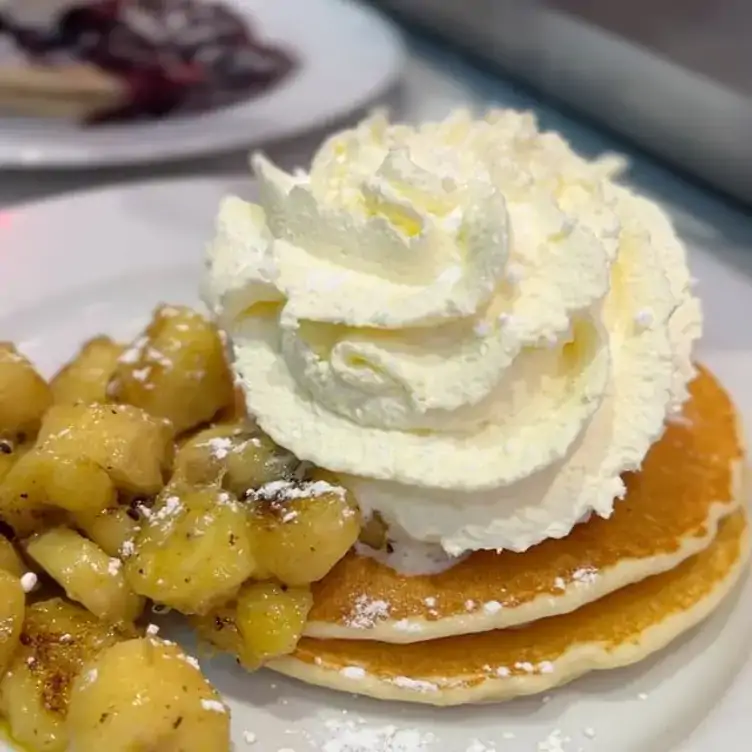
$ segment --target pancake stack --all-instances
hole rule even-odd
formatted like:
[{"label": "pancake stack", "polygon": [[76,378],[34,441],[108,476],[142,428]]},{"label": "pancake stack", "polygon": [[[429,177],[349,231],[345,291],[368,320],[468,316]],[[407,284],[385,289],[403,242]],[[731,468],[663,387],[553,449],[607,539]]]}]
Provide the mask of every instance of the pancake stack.
[{"label": "pancake stack", "polygon": [[315,603],[304,638],[293,655],[274,661],[269,668],[312,684],[377,698],[435,705],[500,701],[546,691],[593,670],[614,668],[641,661],[708,617],[739,581],[749,554],[748,519],[743,501],[743,443],[734,406],[721,385],[707,369],[700,367],[681,414],[668,421],[662,438],[652,446],[640,472],[626,476],[627,494],[608,519],[595,516],[576,526],[566,538],[547,540],[523,553],[478,551],[441,574],[405,577],[371,557],[352,551],[314,590]]}]

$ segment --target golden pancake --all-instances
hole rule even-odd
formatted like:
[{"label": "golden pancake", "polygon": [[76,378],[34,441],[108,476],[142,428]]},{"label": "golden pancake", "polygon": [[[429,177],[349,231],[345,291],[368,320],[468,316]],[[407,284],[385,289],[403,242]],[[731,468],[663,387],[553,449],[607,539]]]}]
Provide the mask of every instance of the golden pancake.
[{"label": "golden pancake", "polygon": [[735,410],[727,393],[706,369],[700,368],[681,416],[669,423],[663,436],[648,453],[641,472],[626,476],[627,494],[609,519],[595,517],[576,528],[564,539],[546,541],[523,553],[479,551],[446,572],[428,576],[403,576],[375,560],[350,553],[328,576],[314,586],[315,603],[305,635],[318,638],[372,640],[394,643],[408,643],[522,625],[544,617],[568,613],[628,585],[673,568],[711,544],[720,520],[739,508],[743,447]]},{"label": "golden pancake", "polygon": [[716,608],[740,577],[749,552],[746,512],[741,509],[721,522],[713,544],[672,570],[631,585],[568,614],[542,619],[519,629],[501,630],[406,645],[389,644],[372,641],[302,639],[294,655],[274,661],[270,668],[312,684],[383,699],[439,705],[500,701],[518,696],[542,692],[572,680],[589,671],[623,666],[643,659],[704,619]]}]

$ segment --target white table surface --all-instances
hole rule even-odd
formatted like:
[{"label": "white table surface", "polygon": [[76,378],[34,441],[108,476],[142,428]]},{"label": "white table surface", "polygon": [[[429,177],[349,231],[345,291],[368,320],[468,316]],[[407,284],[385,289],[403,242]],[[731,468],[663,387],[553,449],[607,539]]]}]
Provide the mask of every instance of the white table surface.
[{"label": "white table surface", "polygon": [[[445,115],[452,108],[464,105],[477,110],[491,104],[536,109],[544,127],[561,130],[578,150],[588,153],[617,150],[627,152],[632,160],[634,182],[665,204],[673,214],[680,231],[689,242],[712,248],[737,272],[752,279],[752,216],[750,212],[688,182],[644,156],[635,153],[611,136],[571,118],[529,92],[491,74],[480,72],[460,61],[452,54],[424,42],[415,42],[403,84],[391,94],[386,104],[402,119],[414,121]],[[240,152],[219,158],[145,169],[114,169],[79,172],[0,172],[0,208],[82,189],[153,178],[224,174],[229,175],[247,174],[246,157]],[[266,150],[276,160],[287,167],[305,164],[322,136],[320,132],[308,137],[272,146]],[[737,680],[738,690],[727,695],[723,702],[730,718],[747,719],[752,695],[752,663]],[[724,743],[724,730],[704,723],[680,752],[709,752],[716,749],[737,752],[737,747]]]}]

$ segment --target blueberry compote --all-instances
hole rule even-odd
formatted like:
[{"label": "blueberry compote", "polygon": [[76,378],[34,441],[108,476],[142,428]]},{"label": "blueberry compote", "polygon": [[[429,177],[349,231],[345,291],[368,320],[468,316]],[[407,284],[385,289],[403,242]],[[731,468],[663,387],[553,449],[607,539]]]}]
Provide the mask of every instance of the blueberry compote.
[{"label": "blueberry compote", "polygon": [[98,118],[98,122],[115,120],[152,118],[174,113],[199,112],[231,104],[256,95],[278,82],[294,68],[294,60],[287,52],[261,42],[243,19],[221,4],[196,0],[98,0],[69,8],[59,16],[49,30],[21,27],[8,18],[0,18],[0,32],[13,38],[17,47],[36,63],[51,65],[72,62],[91,64],[126,82],[129,92],[128,105]]}]

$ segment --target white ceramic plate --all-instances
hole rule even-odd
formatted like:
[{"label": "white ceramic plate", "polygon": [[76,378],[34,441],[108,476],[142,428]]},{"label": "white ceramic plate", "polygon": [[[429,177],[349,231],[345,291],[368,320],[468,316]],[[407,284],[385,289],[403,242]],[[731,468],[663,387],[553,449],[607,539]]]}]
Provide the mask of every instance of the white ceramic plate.
[{"label": "white ceramic plate", "polygon": [[[530,698],[502,705],[441,710],[375,702],[315,689],[264,672],[251,676],[235,668],[230,661],[207,662],[204,668],[231,705],[236,750],[272,752],[565,752],[667,752],[674,749],[743,751],[752,732],[748,701],[752,691],[752,663],[748,662],[752,622],[752,596],[742,587],[714,617],[659,656],[631,668],[586,677],[543,698]],[[72,354],[82,340],[102,331],[122,337],[134,335],[158,301],[196,303],[203,246],[212,231],[213,217],[220,197],[232,188],[252,195],[253,183],[234,186],[215,180],[141,184],[97,193],[84,193],[0,213],[0,339],[12,339],[48,374]],[[691,261],[701,283],[708,320],[703,357],[734,391],[748,427],[752,427],[752,327],[744,323],[752,321],[752,258],[719,258],[695,247]],[[684,746],[684,741],[703,718],[706,725]],[[248,745],[244,732],[255,734],[256,746]]]},{"label": "white ceramic plate", "polygon": [[396,29],[373,10],[349,0],[224,0],[258,29],[262,39],[277,40],[299,56],[300,68],[281,84],[244,103],[198,116],[167,118],[152,122],[83,127],[64,122],[8,117],[0,118],[0,167],[29,168],[77,168],[135,164],[195,157],[249,147],[295,135],[326,124],[363,106],[386,91],[397,79],[404,63],[403,45]]}]

